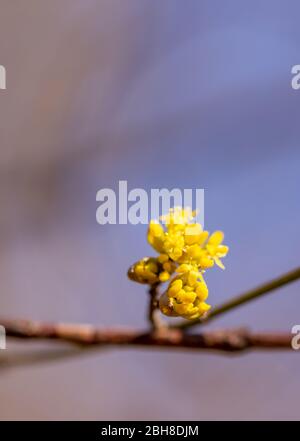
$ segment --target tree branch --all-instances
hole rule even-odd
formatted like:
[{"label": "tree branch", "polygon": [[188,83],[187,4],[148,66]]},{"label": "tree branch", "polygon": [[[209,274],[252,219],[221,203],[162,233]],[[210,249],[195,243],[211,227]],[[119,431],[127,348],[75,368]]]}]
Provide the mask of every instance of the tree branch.
[{"label": "tree branch", "polygon": [[199,334],[186,334],[177,329],[168,329],[164,328],[156,331],[146,332],[129,328],[116,328],[110,329],[95,327],[91,325],[49,323],[35,322],[27,320],[0,320],[1,325],[5,327],[7,336],[21,339],[36,340],[46,339],[74,343],[85,347],[94,345],[105,346],[138,346],[151,347],[180,348],[200,350],[231,352],[238,352],[253,349],[285,349],[292,350],[291,345],[291,333],[252,333],[245,329],[222,330],[206,332]]},{"label": "tree branch", "polygon": [[269,282],[265,283],[238,296],[234,297],[226,302],[215,308],[203,319],[198,319],[191,321],[183,321],[173,325],[174,328],[183,329],[189,328],[193,326],[204,324],[221,315],[239,306],[273,291],[300,278],[300,267],[299,267]]}]

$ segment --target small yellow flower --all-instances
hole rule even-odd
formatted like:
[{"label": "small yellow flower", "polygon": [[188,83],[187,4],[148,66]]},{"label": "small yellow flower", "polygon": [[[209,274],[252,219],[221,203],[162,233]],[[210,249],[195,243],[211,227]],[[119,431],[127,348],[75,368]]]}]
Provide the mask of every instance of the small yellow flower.
[{"label": "small yellow flower", "polygon": [[185,226],[195,217],[196,213],[192,211],[193,210],[189,207],[184,208],[180,207],[175,207],[170,209],[168,214],[160,217],[161,220],[164,221],[169,231],[176,230],[176,231],[184,229]]},{"label": "small yellow flower", "polygon": [[213,260],[220,268],[225,269],[224,265],[223,264],[220,259],[221,257],[225,257],[227,254],[229,249],[227,246],[223,245],[222,244],[224,238],[224,234],[220,231],[217,231],[212,234],[208,240],[206,247],[207,252],[209,257],[213,259]]},{"label": "small yellow flower", "polygon": [[171,281],[165,293],[161,296],[160,303],[160,309],[165,315],[174,316],[181,316],[187,319],[192,319],[200,317],[210,309],[210,305],[206,304],[205,301],[208,295],[208,289],[203,278],[202,274],[198,271],[197,267],[192,267],[188,269],[182,265],[181,272],[184,268],[186,271],[182,272]]},{"label": "small yellow flower", "polygon": [[184,248],[184,240],[183,236],[175,232],[176,233],[169,233],[165,235],[165,239],[163,243],[164,250],[167,254],[172,260],[177,261],[181,256],[183,252]]},{"label": "small yellow flower", "polygon": [[169,261],[161,263],[158,258],[151,257],[147,257],[137,262],[129,268],[128,273],[128,277],[135,282],[152,285],[161,282],[165,282],[169,280],[176,268],[174,262]]},{"label": "small yellow flower", "polygon": [[148,241],[153,248],[160,253],[162,253],[164,249],[163,246],[163,242],[165,234],[162,225],[153,220],[151,220],[149,225],[148,234]]},{"label": "small yellow flower", "polygon": [[159,274],[161,267],[159,263],[156,258],[147,257],[137,262],[129,268],[128,273],[128,277],[132,280],[139,283],[150,284],[154,284],[159,282]]},{"label": "small yellow flower", "polygon": [[185,241],[186,245],[200,244],[199,243],[201,239],[202,238],[206,238],[204,233],[200,224],[196,223],[197,224],[190,224],[185,227],[184,234]]},{"label": "small yellow flower", "polygon": [[170,273],[166,272],[168,271],[163,271],[159,274],[159,278],[160,282],[165,282],[169,280],[170,278]]}]

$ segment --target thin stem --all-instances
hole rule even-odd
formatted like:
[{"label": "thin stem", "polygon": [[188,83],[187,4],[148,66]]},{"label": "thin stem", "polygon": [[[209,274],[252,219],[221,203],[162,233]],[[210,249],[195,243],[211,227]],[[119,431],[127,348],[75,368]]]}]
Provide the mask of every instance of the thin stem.
[{"label": "thin stem", "polygon": [[158,298],[159,294],[158,289],[159,284],[157,283],[152,285],[151,285],[149,289],[149,297],[150,295],[149,304],[148,315],[148,319],[152,327],[152,329],[159,329],[165,326],[164,322],[162,320],[159,309],[158,308]]},{"label": "thin stem", "polygon": [[255,299],[273,291],[296,280],[300,278],[300,267],[299,267],[287,273],[286,273],[279,277],[261,285],[242,294],[231,299],[212,310],[205,318],[191,321],[187,321],[181,322],[173,327],[175,328],[182,329],[189,328],[193,326],[200,325],[206,323],[219,316],[235,308]]}]

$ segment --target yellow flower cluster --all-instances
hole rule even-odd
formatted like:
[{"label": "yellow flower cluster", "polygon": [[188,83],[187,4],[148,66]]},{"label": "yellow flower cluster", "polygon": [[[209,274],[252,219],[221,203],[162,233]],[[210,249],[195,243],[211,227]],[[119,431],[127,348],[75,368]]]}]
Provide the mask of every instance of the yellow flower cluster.
[{"label": "yellow flower cluster", "polygon": [[156,258],[145,258],[138,262],[130,268],[128,274],[131,279],[138,282],[152,284],[168,281],[176,270],[177,273],[170,282],[166,291],[160,299],[160,309],[165,315],[176,316],[181,316],[188,319],[194,319],[201,316],[211,308],[205,301],[208,296],[208,289],[203,277],[204,271],[215,264],[224,269],[221,259],[228,253],[228,247],[222,244],[224,236],[221,231],[216,231],[210,237],[208,231],[203,230],[201,224],[192,222],[196,214],[188,208],[175,207],[160,219],[165,223],[165,228],[157,221],[151,221],[148,230],[148,242],[160,255]]},{"label": "yellow flower cluster", "polygon": [[180,274],[171,281],[167,290],[161,297],[159,303],[160,309],[165,315],[172,316],[181,316],[187,319],[195,319],[199,317],[209,310],[211,306],[204,302],[208,296],[208,289],[201,272],[196,270],[198,269],[192,265],[183,264],[176,269]]}]

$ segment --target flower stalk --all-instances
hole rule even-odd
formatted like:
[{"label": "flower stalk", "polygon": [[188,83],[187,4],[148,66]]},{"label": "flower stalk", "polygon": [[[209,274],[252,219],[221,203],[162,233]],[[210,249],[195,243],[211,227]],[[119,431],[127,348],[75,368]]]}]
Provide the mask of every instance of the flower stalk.
[{"label": "flower stalk", "polygon": [[164,323],[160,314],[159,307],[159,303],[158,296],[159,298],[159,293],[158,289],[159,283],[155,283],[151,285],[150,284],[149,293],[150,298],[149,300],[148,315],[148,319],[153,330],[158,330],[163,328],[167,325]]}]

